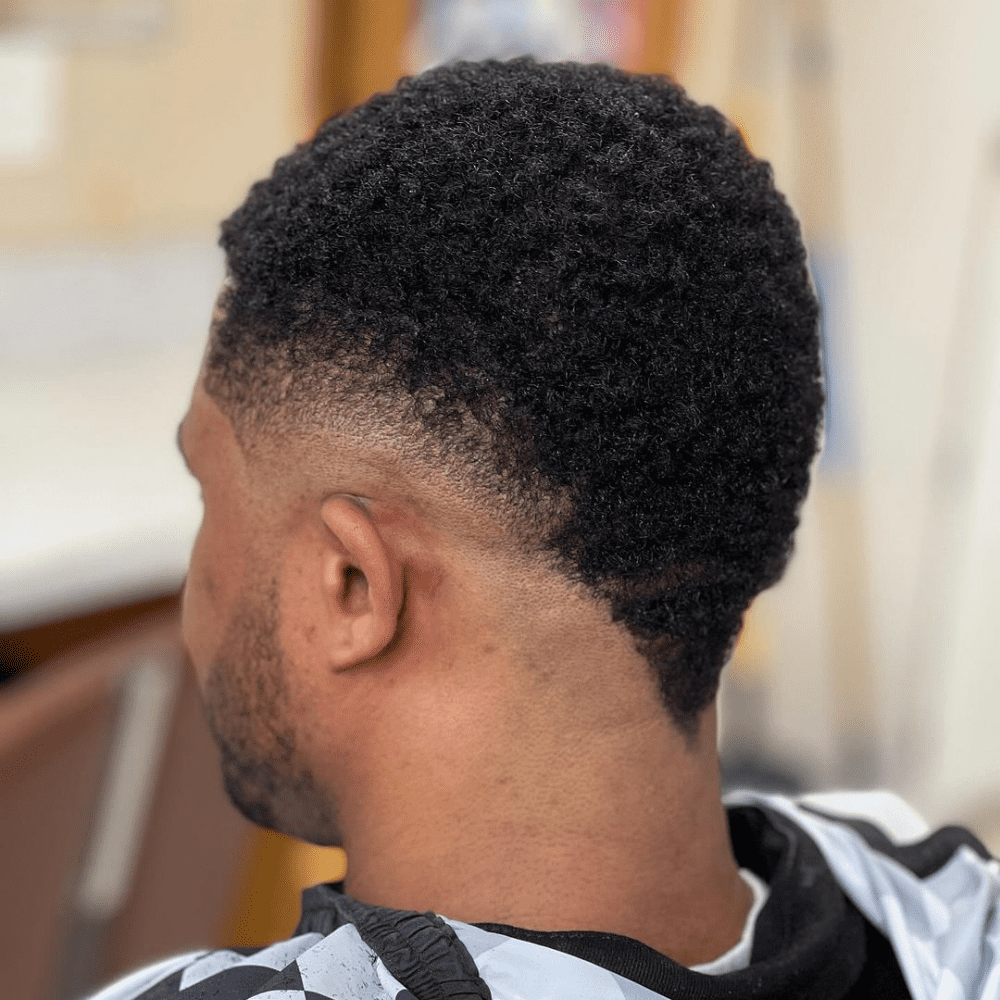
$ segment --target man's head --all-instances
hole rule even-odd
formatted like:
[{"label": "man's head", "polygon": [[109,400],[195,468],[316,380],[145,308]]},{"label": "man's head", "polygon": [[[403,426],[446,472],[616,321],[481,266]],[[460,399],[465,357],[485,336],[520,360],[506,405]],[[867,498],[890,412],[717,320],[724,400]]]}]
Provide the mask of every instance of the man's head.
[{"label": "man's head", "polygon": [[[463,580],[482,619],[465,622],[483,637],[479,653],[530,632],[509,582],[591,611],[627,643],[655,677],[663,707],[680,732],[693,739],[750,600],[784,571],[805,490],[822,408],[816,308],[796,222],[763,163],[751,157],[733,126],[662,78],[630,76],[603,66],[539,65],[528,59],[437,68],[326,122],[314,139],[283,158],[222,227],[228,270],[199,388],[200,427],[225,421],[227,472],[211,457],[219,499],[207,515],[192,571],[231,563],[232,591],[212,622],[190,627],[229,635],[221,644],[194,641],[215,663],[207,679],[210,714],[231,719],[223,753],[254,763],[261,799],[307,797],[311,775],[288,764],[272,782],[260,766],[305,737],[282,721],[252,722],[254,710],[290,697],[275,628],[309,602],[289,579],[289,551],[336,536],[346,553],[332,573],[343,609],[365,606],[373,572],[389,581],[353,669],[381,661],[419,634],[429,656],[476,656],[474,647],[426,632],[407,586],[432,562],[445,590]],[[311,504],[313,539],[294,543],[285,528]],[[257,664],[234,686],[226,657]],[[229,536],[217,543],[206,537],[213,515]]]}]

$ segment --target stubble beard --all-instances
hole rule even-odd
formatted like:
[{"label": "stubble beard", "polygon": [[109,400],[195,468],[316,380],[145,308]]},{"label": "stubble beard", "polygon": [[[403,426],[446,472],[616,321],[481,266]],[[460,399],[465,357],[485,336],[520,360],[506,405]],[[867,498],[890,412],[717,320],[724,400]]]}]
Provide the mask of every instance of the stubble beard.
[{"label": "stubble beard", "polygon": [[204,693],[204,703],[209,727],[218,747],[225,791],[236,808],[252,823],[318,844],[340,846],[342,841],[336,820],[336,805],[325,795],[298,749],[299,739],[289,701],[289,678],[295,676],[280,645],[277,582],[273,580],[256,598],[246,593],[224,634],[219,655],[208,670]]}]

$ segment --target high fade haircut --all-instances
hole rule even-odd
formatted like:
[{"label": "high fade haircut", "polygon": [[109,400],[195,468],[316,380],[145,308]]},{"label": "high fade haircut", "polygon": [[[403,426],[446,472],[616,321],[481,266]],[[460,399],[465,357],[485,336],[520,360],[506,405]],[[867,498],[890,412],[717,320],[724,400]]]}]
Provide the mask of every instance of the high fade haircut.
[{"label": "high fade haircut", "polygon": [[396,88],[326,122],[312,139],[284,157],[221,227],[228,272],[206,362],[206,387],[239,427],[350,419],[388,422],[516,527],[525,545],[610,606],[658,677],[663,702],[681,731],[693,737],[700,712],[711,702],[749,602],[783,574],[808,483],[822,409],[817,308],[797,222],[772,180],[770,166],[750,155],[738,132],[715,109],[698,105],[667,77],[629,74],[603,65],[543,64],[524,58],[508,62],[454,63],[399,82]]}]

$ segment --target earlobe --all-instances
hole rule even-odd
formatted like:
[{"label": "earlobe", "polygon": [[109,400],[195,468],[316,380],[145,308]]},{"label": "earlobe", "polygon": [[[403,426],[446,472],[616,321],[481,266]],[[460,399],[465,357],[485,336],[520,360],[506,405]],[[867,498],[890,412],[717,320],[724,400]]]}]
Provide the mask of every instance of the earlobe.
[{"label": "earlobe", "polygon": [[326,646],[333,666],[339,671],[360,666],[385,650],[396,636],[403,602],[402,568],[382,538],[370,513],[359,500],[344,494],[337,494],[324,500],[321,510],[322,519],[332,536],[325,554],[324,574],[329,614]]}]

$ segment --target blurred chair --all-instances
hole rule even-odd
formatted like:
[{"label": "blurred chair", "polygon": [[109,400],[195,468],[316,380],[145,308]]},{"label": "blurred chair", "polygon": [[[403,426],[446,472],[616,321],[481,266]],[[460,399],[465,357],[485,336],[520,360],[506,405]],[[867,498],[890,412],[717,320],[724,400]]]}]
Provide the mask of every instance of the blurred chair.
[{"label": "blurred chair", "polygon": [[231,913],[240,871],[251,843],[249,826],[228,803],[221,786],[215,748],[202,715],[196,686],[182,654],[176,611],[140,622],[125,632],[45,665],[0,692],[0,956],[9,995],[28,1000],[69,1000],[126,970],[166,954],[214,944]]}]

